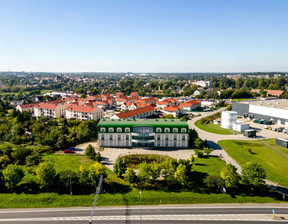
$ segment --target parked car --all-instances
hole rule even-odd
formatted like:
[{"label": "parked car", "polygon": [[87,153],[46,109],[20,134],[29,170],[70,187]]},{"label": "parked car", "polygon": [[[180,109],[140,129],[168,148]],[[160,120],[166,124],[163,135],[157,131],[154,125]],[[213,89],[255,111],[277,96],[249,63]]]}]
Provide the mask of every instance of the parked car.
[{"label": "parked car", "polygon": [[281,132],[288,134],[288,129],[283,129],[283,131]]},{"label": "parked car", "polygon": [[66,150],[65,148],[64,153],[74,153],[75,151],[73,150],[76,150],[72,147],[67,149]]},{"label": "parked car", "polygon": [[282,132],[284,129],[284,127],[280,127],[276,130],[279,132]]},{"label": "parked car", "polygon": [[272,128],[272,127],[268,125],[264,125],[264,129],[268,129],[271,130]]},{"label": "parked car", "polygon": [[272,131],[278,131],[278,127],[274,127],[273,126]]}]

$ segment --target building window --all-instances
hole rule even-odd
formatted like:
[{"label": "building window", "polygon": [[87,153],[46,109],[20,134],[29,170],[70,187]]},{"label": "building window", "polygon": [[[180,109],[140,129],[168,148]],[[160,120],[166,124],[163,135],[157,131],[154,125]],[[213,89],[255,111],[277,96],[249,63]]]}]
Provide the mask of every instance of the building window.
[{"label": "building window", "polygon": [[182,133],[186,133],[186,128],[182,128],[181,131]]},{"label": "building window", "polygon": [[109,132],[114,132],[114,128],[109,128]]},{"label": "building window", "polygon": [[178,140],[177,139],[177,135],[174,135],[174,141]]},{"label": "building window", "polygon": [[185,135],[182,135],[182,141],[185,141],[186,137],[185,139]]},{"label": "building window", "polygon": [[170,129],[169,128],[165,128],[164,132],[166,133],[170,132]]},{"label": "building window", "polygon": [[109,139],[112,140],[113,140],[113,136],[114,135],[110,134]]},{"label": "building window", "polygon": [[105,128],[101,128],[100,131],[101,132],[105,132],[107,130]]},{"label": "building window", "polygon": [[157,146],[160,147],[160,142],[157,142]]},{"label": "building window", "polygon": [[161,128],[157,128],[156,131],[157,133],[161,132]]},{"label": "building window", "polygon": [[126,140],[129,140],[129,135],[126,135]]},{"label": "building window", "polygon": [[103,133],[101,136],[101,140],[105,140],[105,137]]},{"label": "building window", "polygon": [[117,128],[117,132],[122,132],[122,128]]},{"label": "building window", "polygon": [[178,132],[178,128],[173,128],[173,133],[177,133]]},{"label": "building window", "polygon": [[130,132],[130,128],[125,128],[125,132]]},{"label": "building window", "polygon": [[165,146],[168,147],[168,142],[165,142]]},{"label": "building window", "polygon": [[174,141],[174,147],[177,147],[177,143],[178,142]]},{"label": "building window", "polygon": [[166,142],[167,140],[168,142],[169,137],[167,134],[165,137]]},{"label": "building window", "polygon": [[118,134],[118,140],[121,140],[121,136],[122,135]]},{"label": "building window", "polygon": [[160,140],[160,135],[157,135],[157,140]]}]

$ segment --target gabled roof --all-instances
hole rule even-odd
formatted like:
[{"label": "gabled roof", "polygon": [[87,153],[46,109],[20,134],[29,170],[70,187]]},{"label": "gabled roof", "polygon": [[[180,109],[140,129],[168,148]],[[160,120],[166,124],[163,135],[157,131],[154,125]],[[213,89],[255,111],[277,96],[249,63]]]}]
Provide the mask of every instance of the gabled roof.
[{"label": "gabled roof", "polygon": [[169,103],[169,102],[162,100],[164,101],[157,101],[156,104],[163,105],[165,105]]},{"label": "gabled roof", "polygon": [[34,107],[45,109],[55,110],[56,108],[60,106],[61,105],[50,103],[40,103],[36,106]]},{"label": "gabled roof", "polygon": [[147,106],[149,107],[140,108],[133,110],[129,111],[116,114],[120,119],[128,118],[134,116],[135,116],[146,112],[153,111],[156,109],[152,106]]},{"label": "gabled roof", "polygon": [[169,107],[164,107],[164,111],[168,111],[175,112],[179,110],[178,106],[171,106]]},{"label": "gabled roof", "polygon": [[37,106],[39,103],[33,103],[32,104],[28,104],[18,105],[22,108],[29,108]]},{"label": "gabled roof", "polygon": [[96,111],[97,107],[83,106],[71,105],[71,106],[67,108],[67,110],[72,111],[83,112],[88,113],[92,113],[95,109]]}]

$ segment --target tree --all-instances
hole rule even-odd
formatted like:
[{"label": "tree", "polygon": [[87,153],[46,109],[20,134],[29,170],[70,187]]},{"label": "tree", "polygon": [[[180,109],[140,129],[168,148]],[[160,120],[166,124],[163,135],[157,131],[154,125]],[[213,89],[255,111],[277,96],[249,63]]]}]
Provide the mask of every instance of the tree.
[{"label": "tree", "polygon": [[201,149],[196,148],[198,149],[194,149],[195,155],[199,158],[203,158],[204,157],[203,150]]},{"label": "tree", "polygon": [[71,170],[65,170],[58,173],[59,180],[58,181],[58,189],[59,193],[68,194],[70,194],[70,181],[71,179],[71,183],[73,192],[74,192],[78,190],[77,188],[79,184],[79,176],[77,176],[77,173],[76,173]]},{"label": "tree", "polygon": [[5,184],[8,189],[13,189],[20,183],[24,176],[24,172],[21,166],[13,164],[9,164],[5,170],[3,170],[3,175]]},{"label": "tree", "polygon": [[167,119],[174,119],[174,116],[171,114],[169,114],[164,117]]},{"label": "tree", "polygon": [[40,183],[42,187],[48,190],[52,190],[55,185],[56,171],[54,167],[53,163],[49,162],[44,162],[40,163],[36,171],[36,173],[38,177]]},{"label": "tree", "polygon": [[90,179],[94,186],[96,186],[99,180],[101,175],[103,175],[103,178],[107,177],[106,176],[106,171],[105,166],[98,162],[93,163],[95,164],[90,165],[88,172],[88,178]]},{"label": "tree", "polygon": [[162,174],[164,178],[167,182],[169,184],[173,184],[175,181],[174,174],[176,170],[178,165],[177,160],[174,159],[169,157],[169,158],[166,159],[162,164],[162,169],[163,167]]},{"label": "tree", "polygon": [[101,153],[99,152],[97,152],[95,156],[95,159],[94,160],[98,162],[102,161],[101,160]]},{"label": "tree", "polygon": [[128,168],[125,173],[124,176],[124,180],[130,182],[128,183],[133,183],[135,181],[136,177],[135,172],[133,168]]},{"label": "tree", "polygon": [[182,186],[186,186],[188,182],[188,177],[187,172],[188,174],[187,167],[188,166],[181,164],[179,164],[174,174],[174,176],[177,182],[181,184]]},{"label": "tree", "polygon": [[94,160],[95,158],[96,153],[95,152],[94,147],[90,144],[86,147],[85,152],[85,156],[86,156],[91,159]]},{"label": "tree", "polygon": [[243,179],[245,183],[253,185],[257,187],[258,187],[264,184],[265,183],[264,180],[266,177],[266,173],[263,167],[259,164],[255,162],[250,161],[246,163],[242,168]]},{"label": "tree", "polygon": [[213,150],[213,149],[209,147],[204,147],[203,150],[207,157]]},{"label": "tree", "polygon": [[224,182],[220,175],[212,175],[208,177],[207,177],[204,182],[207,186],[209,188],[213,191],[215,192],[219,192],[224,186]]},{"label": "tree", "polygon": [[125,172],[127,168],[127,164],[124,158],[121,158],[117,159],[117,160],[114,165],[113,171],[117,174],[118,177],[121,177]]},{"label": "tree", "polygon": [[157,162],[153,161],[154,162],[150,164],[150,175],[152,179],[152,181],[156,181],[156,179],[160,177],[161,172],[161,168]]},{"label": "tree", "polygon": [[145,162],[141,162],[143,163],[139,164],[139,171],[137,176],[138,178],[142,183],[143,184],[148,184],[146,183],[150,182],[150,176],[151,178],[150,171],[150,166]]},{"label": "tree", "polygon": [[238,187],[240,178],[239,173],[238,175],[236,167],[230,164],[227,164],[224,169],[221,171],[220,175],[223,180],[224,180],[225,186],[226,187],[232,189],[232,191],[236,189]]}]

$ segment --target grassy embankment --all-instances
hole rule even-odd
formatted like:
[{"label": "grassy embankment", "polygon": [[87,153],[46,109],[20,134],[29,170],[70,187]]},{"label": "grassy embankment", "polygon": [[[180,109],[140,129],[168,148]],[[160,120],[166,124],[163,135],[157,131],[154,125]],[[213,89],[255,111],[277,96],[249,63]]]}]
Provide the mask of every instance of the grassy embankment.
[{"label": "grassy embankment", "polygon": [[[272,197],[266,197],[239,195],[232,197],[228,194],[198,193],[195,191],[189,190],[180,192],[177,188],[175,191],[164,191],[160,190],[142,190],[142,204],[184,204],[217,203],[249,203],[253,202],[257,203],[280,202]],[[0,194],[0,208],[14,208],[37,207],[58,207],[81,206],[92,206],[94,194],[88,195],[72,195],[72,206],[70,203],[70,195],[68,194],[47,193],[37,194],[26,194]],[[207,158],[196,158],[193,167],[193,175],[195,178],[195,184],[203,183],[204,178],[210,175],[220,174],[219,173],[225,165],[225,162],[217,157],[211,157]],[[122,193],[109,193],[101,194],[98,199],[97,206],[135,205],[139,205],[139,189],[134,188],[131,184],[130,188],[130,192],[121,194]],[[69,169],[77,171],[82,164],[87,168],[94,162],[82,156],[74,155],[47,155],[43,159],[52,161],[55,165],[57,172]],[[107,170],[108,176],[105,181],[107,183],[115,183],[130,186],[127,182],[117,177],[115,173],[108,169]]]},{"label": "grassy embankment", "polygon": [[276,146],[275,139],[270,139],[266,140],[255,140],[251,141],[229,140],[223,140],[218,142],[219,145],[234,159],[242,166],[249,161],[255,161],[261,164],[264,168],[267,174],[267,179],[278,183],[283,186],[288,187],[288,149],[280,146]]},{"label": "grassy embankment", "polygon": [[234,133],[240,133],[229,129],[222,128],[220,125],[215,124],[212,122],[205,124],[202,123],[201,119],[195,122],[195,126],[207,132],[218,134],[225,135],[232,135]]}]

